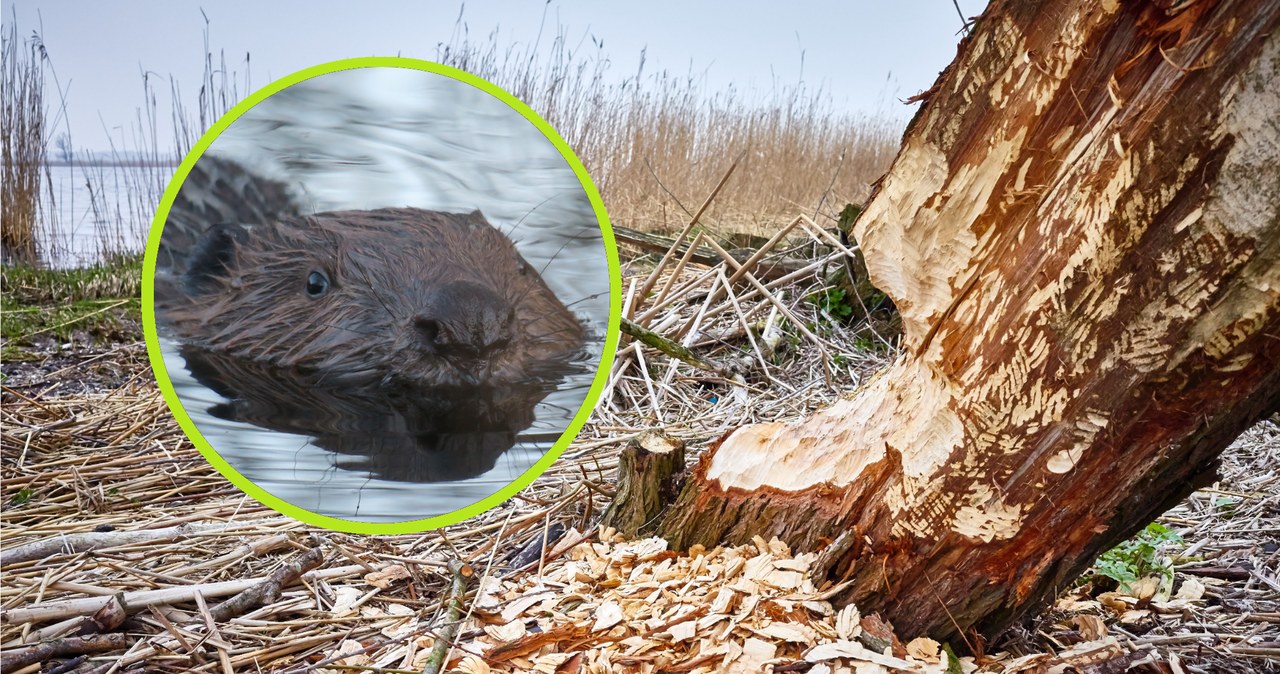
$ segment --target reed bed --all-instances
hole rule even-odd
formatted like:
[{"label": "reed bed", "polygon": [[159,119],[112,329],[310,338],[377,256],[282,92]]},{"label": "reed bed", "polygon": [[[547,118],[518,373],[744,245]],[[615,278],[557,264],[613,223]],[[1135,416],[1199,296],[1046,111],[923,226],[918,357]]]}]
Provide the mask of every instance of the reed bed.
[{"label": "reed bed", "polygon": [[[672,231],[689,218],[699,198],[708,193],[730,164],[737,166],[737,175],[700,219],[712,231],[722,226],[767,235],[799,211],[820,222],[833,221],[846,203],[861,203],[896,151],[903,121],[894,115],[860,116],[833,110],[824,92],[801,83],[776,85],[765,94],[736,90],[710,91],[698,76],[645,71],[643,64],[633,76],[615,79],[599,44],[573,45],[562,26],[545,50],[535,43],[518,50],[502,47],[495,36],[473,41],[461,23],[452,42],[438,47],[436,59],[493,81],[529,104],[565,136],[593,176],[614,222],[640,230]],[[211,48],[208,23],[204,28],[203,75],[193,97],[174,79],[146,69],[142,72],[141,103],[133,120],[105,138],[110,147],[106,155],[74,152],[71,161],[88,190],[88,209],[70,210],[87,214],[83,222],[57,222],[58,204],[75,198],[74,190],[50,181],[43,196],[39,188],[47,141],[59,120],[46,120],[41,95],[44,70],[40,61],[17,63],[23,53],[15,39],[6,38],[6,77],[16,77],[19,87],[6,84],[5,111],[5,150],[26,154],[8,167],[36,167],[13,179],[6,174],[3,187],[31,201],[29,217],[21,209],[5,208],[5,236],[42,224],[29,245],[43,244],[45,261],[84,264],[91,260],[72,258],[72,251],[90,252],[101,258],[140,252],[150,220],[177,163],[212,124],[252,90],[250,58],[229,61],[225,52]],[[171,134],[160,133],[166,100]],[[29,44],[33,55],[46,58],[37,40]],[[18,97],[28,82],[36,99]],[[92,251],[74,241],[92,237]],[[6,205],[23,203],[6,192]],[[11,245],[6,237],[6,250],[19,251],[17,240]]]},{"label": "reed bed", "polygon": [[846,203],[861,203],[896,153],[904,123],[890,115],[864,116],[834,111],[822,89],[776,83],[765,95],[737,90],[709,91],[700,76],[645,72],[643,55],[637,73],[619,80],[610,73],[610,65],[600,45],[591,40],[575,45],[562,27],[544,50],[537,43],[515,48],[503,48],[495,34],[475,40],[461,27],[451,42],[438,48],[437,60],[489,79],[529,104],[568,140],[597,184],[613,221],[631,228],[654,231],[675,231],[691,216],[700,199],[710,192],[730,165],[736,164],[739,172],[701,219],[703,224],[716,229],[722,222],[738,231],[769,234],[800,211],[821,222],[834,219]]},{"label": "reed bed", "polygon": [[[6,369],[0,411],[0,576],[0,651],[9,658],[38,642],[74,644],[83,654],[58,657],[68,671],[425,671],[441,660],[466,672],[552,670],[577,664],[581,671],[719,671],[772,646],[780,664],[806,657],[794,644],[852,634],[847,614],[823,610],[822,588],[761,599],[805,604],[811,613],[798,643],[758,622],[740,622],[707,644],[674,638],[681,607],[646,585],[658,574],[692,569],[696,559],[670,555],[655,541],[621,541],[595,524],[613,495],[619,452],[642,432],[658,429],[697,450],[737,425],[801,417],[851,391],[895,355],[892,338],[864,339],[866,325],[847,326],[824,310],[828,274],[851,254],[821,226],[846,203],[860,202],[896,149],[896,123],[833,114],[818,93],[798,84],[760,102],[733,91],[710,95],[696,78],[642,72],[613,85],[598,46],[572,47],[561,30],[546,58],[471,40],[463,30],[438,59],[489,78],[531,104],[565,134],[600,185],[614,220],[630,227],[666,231],[686,225],[731,165],[736,173],[697,220],[778,234],[749,260],[702,264],[672,253],[659,259],[624,250],[624,313],[631,322],[693,351],[705,365],[695,367],[635,341],[623,340],[599,406],[561,459],[519,495],[476,518],[438,531],[398,536],[357,536],[318,530],[254,503],[214,471],[180,431],[155,386],[141,343],[75,350]],[[1004,673],[1065,666],[1074,654],[1110,649],[1177,671],[1277,671],[1280,667],[1280,426],[1263,421],[1225,453],[1223,481],[1197,493],[1162,519],[1183,537],[1173,582],[1199,581],[1204,591],[1171,611],[1120,612],[1072,589],[1025,632],[1012,631],[978,667]],[[239,80],[209,48],[206,29],[205,70],[194,114],[186,113],[177,83],[169,81],[176,135],[163,141],[156,132],[158,76],[143,75],[149,105],[140,109],[135,134],[117,155],[151,167],[186,152],[193,140],[239,97]],[[152,209],[164,180],[140,170],[124,201],[97,205],[103,218],[122,223]],[[768,540],[750,547],[706,552],[703,564],[762,557],[797,568],[804,564]],[[810,263],[775,281],[754,281],[753,268],[804,253]],[[716,609],[717,581],[689,572],[680,592]],[[119,594],[129,608],[114,614],[98,610]],[[689,226],[680,235],[710,245],[707,231]],[[601,613],[618,613],[615,624],[595,629]],[[649,614],[633,615],[634,597],[646,598]],[[7,661],[5,671],[36,671]]]},{"label": "reed bed", "polygon": [[[132,118],[113,131],[103,128],[107,152],[78,151],[60,113],[48,119],[44,96],[44,78],[53,68],[37,32],[28,42],[18,42],[14,25],[4,39],[4,154],[5,247],[7,260],[64,267],[82,266],[113,258],[141,253],[158,204],[176,167],[203,133],[253,89],[248,53],[241,62],[229,61],[225,51],[211,49],[209,23],[204,28],[203,72],[196,93],[188,98],[177,79],[144,69],[141,75],[141,102]],[[59,130],[59,165],[75,169],[70,181],[55,181],[46,161],[48,140]],[[71,104],[59,88],[54,107],[61,112]],[[76,207],[77,186],[84,186],[87,207]],[[19,245],[24,222],[31,227],[30,242]],[[161,133],[162,121],[167,114],[171,133]],[[11,230],[17,238],[10,243]],[[16,159],[11,161],[10,146]]]},{"label": "reed bed", "polygon": [[[95,643],[106,650],[84,654],[75,671],[422,671],[446,653],[459,672],[551,670],[577,652],[580,671],[717,671],[771,644],[783,664],[851,629],[825,610],[821,586],[761,600],[810,603],[800,648],[767,624],[746,621],[706,643],[658,636],[663,616],[684,616],[671,596],[702,597],[710,607],[721,593],[714,574],[680,578],[681,592],[655,595],[642,615],[633,598],[651,594],[652,577],[692,564],[724,564],[765,554],[790,569],[804,566],[771,542],[669,560],[660,542],[624,542],[595,525],[612,496],[619,451],[640,433],[656,428],[697,450],[735,425],[798,416],[829,403],[892,358],[892,344],[868,353],[810,299],[824,291],[824,273],[848,254],[803,215],[754,261],[702,265],[671,254],[658,261],[625,252],[625,310],[634,322],[689,347],[729,376],[693,367],[646,346],[624,342],[597,410],[560,461],[516,497],[474,519],[437,531],[397,536],[356,536],[318,530],[265,509],[228,484],[195,452],[163,405],[138,344],[120,346],[6,380],[0,414],[4,554],[0,601],[0,646],[11,656],[33,641],[58,639],[121,591],[132,617]],[[1110,648],[1123,655],[1215,671],[1269,670],[1280,656],[1280,554],[1274,549],[1280,524],[1280,427],[1264,421],[1227,452],[1224,481],[1197,493],[1163,520],[1187,542],[1175,582],[1197,579],[1207,587],[1201,597],[1170,613],[1148,611],[1136,624],[1098,602],[1069,594],[1031,632],[1006,639],[1007,650],[975,663],[987,671],[1016,671]],[[825,251],[793,278],[756,285],[748,274],[753,267],[800,249]],[[66,388],[69,371],[91,384],[105,361],[134,371],[124,383]],[[1082,615],[1097,618],[1104,634],[1068,649],[1071,620]],[[615,625],[593,629],[600,613],[617,614]],[[586,583],[588,567],[605,575]]]},{"label": "reed bed", "polygon": [[5,205],[0,216],[0,240],[3,244],[5,260],[34,262],[39,252],[37,246],[42,178],[44,173],[48,131],[45,118],[43,45],[38,38],[24,40],[17,37],[16,14],[7,31],[0,34],[0,154],[0,201]]}]

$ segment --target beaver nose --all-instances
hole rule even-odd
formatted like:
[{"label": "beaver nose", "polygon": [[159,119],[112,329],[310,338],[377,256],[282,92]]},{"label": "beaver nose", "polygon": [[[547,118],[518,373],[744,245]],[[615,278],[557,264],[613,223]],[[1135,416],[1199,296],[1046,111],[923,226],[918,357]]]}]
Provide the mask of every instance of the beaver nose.
[{"label": "beaver nose", "polygon": [[423,343],[428,349],[464,369],[470,370],[482,360],[499,352],[511,343],[513,335],[514,311],[504,299],[488,288],[471,282],[459,281],[438,287],[429,294],[424,311],[414,319],[414,324]]}]

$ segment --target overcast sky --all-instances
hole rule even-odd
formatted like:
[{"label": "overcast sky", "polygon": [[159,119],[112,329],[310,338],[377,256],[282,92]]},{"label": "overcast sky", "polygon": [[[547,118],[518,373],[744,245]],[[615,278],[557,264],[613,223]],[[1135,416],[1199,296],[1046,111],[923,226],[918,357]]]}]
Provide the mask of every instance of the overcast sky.
[{"label": "overcast sky", "polygon": [[[755,0],[728,3],[658,0],[646,2],[603,2],[599,0],[499,0],[466,4],[420,0],[357,2],[349,0],[228,0],[218,1],[167,0],[100,2],[18,0],[10,3],[20,37],[39,30],[67,98],[67,115],[75,145],[83,150],[107,147],[105,126],[115,134],[132,123],[143,100],[141,72],[146,71],[179,81],[188,99],[194,97],[203,69],[205,19],[208,15],[211,50],[225,52],[229,66],[241,73],[246,52],[250,55],[253,88],[316,63],[357,56],[396,55],[433,59],[438,44],[450,41],[460,14],[473,37],[482,39],[496,29],[503,44],[533,44],[542,28],[541,45],[561,27],[573,42],[601,41],[617,79],[634,73],[642,50],[646,51],[646,70],[699,75],[713,91],[732,83],[741,91],[768,92],[773,83],[823,88],[835,109],[907,117],[913,109],[897,101],[929,87],[954,54],[962,22],[951,0],[779,2]],[[962,0],[959,4],[967,17],[980,13],[985,0]],[[168,115],[168,100],[159,101],[159,110]],[[6,34],[13,14],[3,13]]]}]

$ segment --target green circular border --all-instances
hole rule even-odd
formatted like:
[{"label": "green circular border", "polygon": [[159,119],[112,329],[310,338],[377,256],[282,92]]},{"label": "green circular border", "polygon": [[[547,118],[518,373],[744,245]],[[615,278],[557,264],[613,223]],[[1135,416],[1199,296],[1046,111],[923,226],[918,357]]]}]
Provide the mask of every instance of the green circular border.
[{"label": "green circular border", "polygon": [[[363,57],[330,62],[308,68],[280,79],[253,93],[221,117],[196,143],[178,167],[161,200],[149,233],[142,273],[142,319],[149,359],[164,399],[185,433],[213,466],[246,494],[280,513],[322,528],[352,533],[373,534],[397,534],[414,533],[446,526],[476,516],[510,498],[544,472],[564,451],[579,432],[602,394],[617,349],[621,308],[621,279],[615,238],[603,202],[586,169],[563,138],[530,107],[500,87],[469,73],[434,62],[400,57]],[[460,509],[430,518],[388,523],[359,522],[321,515],[288,503],[254,484],[228,464],[202,436],[176,395],[160,350],[154,310],[154,280],[160,236],[177,193],[196,161],[222,132],[252,107],[285,88],[320,75],[352,69],[386,67],[418,70],[446,76],[480,89],[501,100],[535,126],[553,144],[574,171],[590,200],[602,233],[610,278],[609,320],[599,366],[582,406],[550,451],[514,481],[484,499]]]}]

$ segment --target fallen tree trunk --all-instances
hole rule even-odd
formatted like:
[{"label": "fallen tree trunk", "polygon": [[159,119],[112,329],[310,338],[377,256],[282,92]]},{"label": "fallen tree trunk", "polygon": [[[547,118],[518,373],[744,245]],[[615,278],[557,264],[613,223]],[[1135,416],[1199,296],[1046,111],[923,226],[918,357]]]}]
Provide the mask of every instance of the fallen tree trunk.
[{"label": "fallen tree trunk", "polygon": [[800,423],[743,426],[706,452],[659,528],[676,547],[777,536],[798,549],[822,550],[830,579],[852,581],[839,599],[885,615],[903,636],[926,634],[945,639],[974,629],[990,634],[1068,585],[1101,551],[1128,537],[1215,475],[1218,455],[1240,431],[1280,406],[1280,73],[1279,2],[1230,1],[1180,3],[1047,0],[993,3],[927,97],[896,160],[854,227],[872,277],[902,311],[904,354],[856,395]]}]

